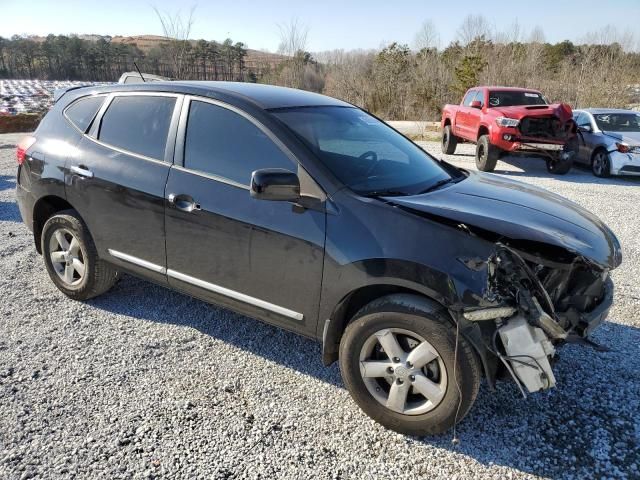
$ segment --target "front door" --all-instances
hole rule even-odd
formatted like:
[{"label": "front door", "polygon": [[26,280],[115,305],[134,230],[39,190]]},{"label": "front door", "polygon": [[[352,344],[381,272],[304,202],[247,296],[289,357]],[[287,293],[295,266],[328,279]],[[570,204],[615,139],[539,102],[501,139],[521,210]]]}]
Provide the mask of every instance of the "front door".
[{"label": "front door", "polygon": [[184,143],[182,166],[174,166],[170,171],[166,189],[170,204],[166,212],[167,273],[170,285],[183,291],[304,334],[314,335],[316,330],[325,240],[325,212],[299,209],[287,202],[257,200],[250,196],[249,187],[252,171],[263,168],[284,168],[294,172],[300,168],[292,157],[276,144],[266,129],[242,112],[214,101],[187,99],[188,116],[183,115],[186,128]]},{"label": "front door", "polygon": [[79,154],[67,160],[66,185],[67,200],[76,208],[88,227],[100,256],[135,273],[140,273],[166,284],[165,268],[166,264],[164,224],[164,192],[173,154],[173,142],[168,142],[171,130],[175,139],[181,96],[173,95],[136,93],[111,95],[103,108],[105,114],[99,114],[88,135],[84,135],[79,144]]}]

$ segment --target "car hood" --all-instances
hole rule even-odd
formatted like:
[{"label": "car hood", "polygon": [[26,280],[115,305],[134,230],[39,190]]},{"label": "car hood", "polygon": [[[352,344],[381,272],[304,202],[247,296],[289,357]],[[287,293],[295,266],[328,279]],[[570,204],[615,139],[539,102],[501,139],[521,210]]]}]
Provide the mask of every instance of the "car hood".
[{"label": "car hood", "polygon": [[604,131],[605,134],[615,139],[629,144],[630,145],[640,145],[640,132],[622,132]]},{"label": "car hood", "polygon": [[465,180],[426,194],[404,197],[385,197],[385,201],[414,211],[452,220],[466,225],[470,228],[474,227],[493,232],[508,239],[533,241],[562,248],[574,254],[585,257],[605,269],[615,268],[621,261],[620,245],[612,231],[597,217],[573,202],[543,189],[495,175],[471,172]]},{"label": "car hood", "polygon": [[525,117],[536,117],[555,116],[559,118],[562,122],[566,122],[572,118],[572,111],[570,106],[566,104],[552,104],[550,105],[537,105],[521,106],[499,107],[492,107],[491,110],[498,113],[503,116],[520,120]]}]

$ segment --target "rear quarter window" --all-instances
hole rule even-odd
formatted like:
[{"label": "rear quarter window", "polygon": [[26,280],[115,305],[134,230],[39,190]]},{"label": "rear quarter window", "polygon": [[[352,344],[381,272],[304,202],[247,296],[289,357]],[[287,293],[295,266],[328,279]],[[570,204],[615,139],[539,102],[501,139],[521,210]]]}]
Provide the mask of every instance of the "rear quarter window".
[{"label": "rear quarter window", "polygon": [[85,97],[75,101],[70,106],[66,108],[65,113],[66,118],[75,126],[84,133],[88,128],[102,105],[106,97],[103,95],[98,96]]},{"label": "rear quarter window", "polygon": [[174,96],[116,96],[110,104],[102,118],[98,138],[102,142],[126,150],[133,153],[159,160],[164,160],[167,137],[176,100]]}]

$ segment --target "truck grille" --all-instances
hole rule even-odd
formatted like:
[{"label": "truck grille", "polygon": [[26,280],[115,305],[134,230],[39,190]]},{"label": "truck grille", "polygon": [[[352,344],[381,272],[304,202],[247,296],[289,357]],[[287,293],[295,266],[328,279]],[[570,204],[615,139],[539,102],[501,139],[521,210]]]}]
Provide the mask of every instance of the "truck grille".
[{"label": "truck grille", "polygon": [[567,138],[570,131],[570,125],[568,121],[564,126],[557,117],[525,117],[520,122],[519,128],[522,136],[541,138],[556,140],[563,140]]}]

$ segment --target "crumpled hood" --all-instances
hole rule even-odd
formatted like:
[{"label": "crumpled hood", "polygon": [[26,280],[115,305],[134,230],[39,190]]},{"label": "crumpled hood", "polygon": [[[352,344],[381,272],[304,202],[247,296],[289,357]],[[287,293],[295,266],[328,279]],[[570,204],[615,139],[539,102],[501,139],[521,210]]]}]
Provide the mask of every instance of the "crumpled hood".
[{"label": "crumpled hood", "polygon": [[445,218],[493,232],[513,240],[528,240],[561,247],[575,254],[583,256],[605,269],[616,268],[621,262],[620,244],[612,231],[597,217],[573,202],[543,189],[494,175],[470,172],[468,178],[457,183],[426,194],[406,197],[385,197],[385,201],[410,209]]},{"label": "crumpled hood", "polygon": [[566,104],[552,104],[550,105],[511,106],[509,107],[492,107],[491,110],[498,113],[503,116],[519,120],[525,117],[539,117],[556,116],[564,123],[571,119],[572,119],[572,111],[570,106]]},{"label": "crumpled hood", "polygon": [[603,131],[606,135],[628,144],[632,146],[636,146],[640,145],[640,132],[623,132]]}]

